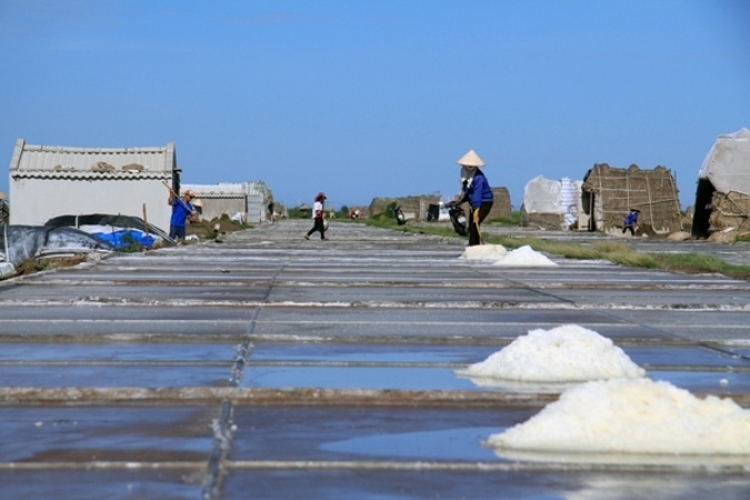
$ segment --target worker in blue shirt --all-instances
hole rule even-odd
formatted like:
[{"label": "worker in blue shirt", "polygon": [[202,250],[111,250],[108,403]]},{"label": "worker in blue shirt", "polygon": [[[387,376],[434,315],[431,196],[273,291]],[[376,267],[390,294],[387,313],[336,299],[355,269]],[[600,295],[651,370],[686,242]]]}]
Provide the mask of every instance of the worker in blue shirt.
[{"label": "worker in blue shirt", "polygon": [[462,196],[459,203],[469,202],[471,206],[471,213],[469,219],[469,246],[478,245],[482,243],[480,229],[480,225],[490,212],[493,204],[493,194],[491,188],[487,179],[481,170],[476,166],[472,166],[462,165],[461,177],[462,189]]},{"label": "worker in blue shirt", "polygon": [[194,196],[192,190],[186,190],[182,199],[171,193],[168,202],[172,207],[172,213],[170,223],[170,231],[169,235],[171,239],[185,239],[186,221],[195,217],[195,208],[191,202]]},{"label": "worker in blue shirt", "polygon": [[634,233],[634,226],[636,225],[640,211],[636,209],[631,209],[627,215],[624,220],[624,225],[622,231],[624,235],[628,229],[633,237]]}]

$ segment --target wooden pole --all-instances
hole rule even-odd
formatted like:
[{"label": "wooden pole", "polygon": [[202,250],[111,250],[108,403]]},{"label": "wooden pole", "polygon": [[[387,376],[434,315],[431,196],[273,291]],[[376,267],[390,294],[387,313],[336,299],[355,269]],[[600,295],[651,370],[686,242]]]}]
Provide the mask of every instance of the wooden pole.
[{"label": "wooden pole", "polygon": [[150,245],[148,245],[149,237],[148,223],[147,216],[147,207],[145,203],[144,202],[142,206],[144,225],[144,229],[146,245],[146,249],[150,247]]}]

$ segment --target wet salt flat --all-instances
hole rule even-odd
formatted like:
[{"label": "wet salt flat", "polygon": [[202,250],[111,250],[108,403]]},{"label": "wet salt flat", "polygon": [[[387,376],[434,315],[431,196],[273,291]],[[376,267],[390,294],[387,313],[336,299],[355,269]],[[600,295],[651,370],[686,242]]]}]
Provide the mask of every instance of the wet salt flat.
[{"label": "wet salt flat", "polygon": [[[459,259],[465,248],[462,240],[393,232],[354,224],[332,223],[328,242],[302,240],[309,221],[290,221],[225,236],[223,243],[205,243],[110,259],[0,283],[0,496],[11,498],[248,498],[340,498],[747,498],[750,494],[750,458],[619,456],[498,454],[481,441],[537,414],[564,386],[499,382],[483,386],[453,372],[484,359],[532,329],[578,324],[611,339],[654,380],[663,380],[697,394],[729,396],[747,409],[750,403],[750,284],[715,275],[695,276],[552,258],[557,268],[507,268]],[[638,247],[664,249],[667,243],[637,241]],[[579,234],[551,233],[552,238],[582,239]],[[711,244],[704,247],[723,255],[727,248]],[[734,254],[750,250],[736,244]]]}]

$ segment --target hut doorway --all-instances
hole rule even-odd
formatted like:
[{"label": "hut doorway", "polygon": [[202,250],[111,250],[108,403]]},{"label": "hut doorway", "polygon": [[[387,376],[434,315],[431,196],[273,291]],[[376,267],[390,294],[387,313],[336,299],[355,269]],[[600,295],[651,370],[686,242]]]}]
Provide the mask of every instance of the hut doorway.
[{"label": "hut doorway", "polygon": [[595,193],[588,191],[582,191],[581,196],[582,211],[588,216],[588,224],[587,231],[593,232],[597,230],[596,225],[596,218],[594,217]]},{"label": "hut doorway", "polygon": [[691,231],[691,236],[699,238],[706,238],[709,234],[709,229],[710,225],[709,220],[712,211],[710,207],[712,202],[713,196],[716,190],[710,181],[705,178],[700,178],[698,184]]}]

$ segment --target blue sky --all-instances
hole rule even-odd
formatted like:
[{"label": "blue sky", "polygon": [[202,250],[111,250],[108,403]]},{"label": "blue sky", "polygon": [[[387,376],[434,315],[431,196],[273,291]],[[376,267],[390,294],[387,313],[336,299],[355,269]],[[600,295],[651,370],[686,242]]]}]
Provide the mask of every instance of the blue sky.
[{"label": "blue sky", "polygon": [[[750,125],[750,2],[739,0],[589,1],[367,0],[345,1],[216,1],[0,0],[0,156],[9,164],[16,138],[35,144],[92,147],[162,146],[173,140],[185,183],[206,183],[265,180],[278,201],[294,207],[324,189],[332,205],[368,205],[373,197],[434,193],[452,196],[458,189],[458,158],[472,148],[486,161],[485,173],[493,186],[508,186],[514,207],[520,207],[524,185],[538,175],[581,179],[594,163],[605,162],[615,167],[664,165],[676,174],[682,205],[692,205],[699,166],[717,136]],[[0,190],[8,192],[8,177],[1,175]]]}]

